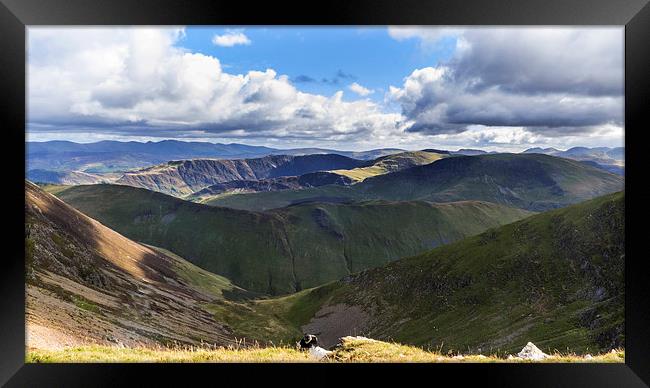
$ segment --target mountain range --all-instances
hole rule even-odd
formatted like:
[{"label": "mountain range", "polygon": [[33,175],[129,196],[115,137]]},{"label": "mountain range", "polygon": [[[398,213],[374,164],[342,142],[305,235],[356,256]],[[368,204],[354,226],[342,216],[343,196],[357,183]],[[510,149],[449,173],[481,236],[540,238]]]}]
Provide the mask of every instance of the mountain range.
[{"label": "mountain range", "polygon": [[366,165],[365,161],[358,160],[335,154],[316,154],[301,156],[277,155],[251,159],[218,160],[212,159],[199,159],[176,161],[171,161],[164,164],[126,173],[114,182],[118,184],[140,187],[172,195],[181,196],[188,195],[213,185],[235,181],[254,181],[262,179],[301,175],[331,169],[350,169]]},{"label": "mountain range", "polygon": [[323,346],[334,345],[342,335],[359,335],[444,351],[481,353],[514,352],[530,341],[546,351],[604,352],[624,346],[624,157],[624,148],[535,148],[516,154],[467,149],[406,151],[395,148],[357,152],[305,148],[286,150],[242,145],[168,141],[141,143],[102,142],[82,145],[68,142],[28,143],[27,178],[64,185],[25,183],[25,234],[28,347],[53,348],[90,344],[155,347],[182,344],[196,345],[241,346],[243,340],[262,344],[293,343],[304,333],[317,334]]},{"label": "mountain range", "polygon": [[605,147],[597,147],[593,148],[583,147],[574,147],[564,151],[558,150],[554,148],[533,148],[525,150],[524,153],[539,153],[581,161],[598,168],[620,175],[624,175],[625,167],[625,151],[624,147],[617,147],[613,148]]},{"label": "mountain range", "polygon": [[432,250],[420,255],[395,261],[385,266],[350,275],[339,281],[305,292],[298,301],[308,312],[300,322],[304,331],[316,334],[325,346],[332,344],[341,336],[356,332],[375,338],[414,344],[427,347],[460,350],[471,353],[514,352],[518,345],[531,341],[545,350],[566,349],[581,352],[596,352],[624,346],[624,269],[625,253],[624,230],[624,193],[615,193],[575,205],[533,216]]},{"label": "mountain range", "polygon": [[[191,142],[172,140],[165,140],[157,142],[137,142],[103,141],[92,143],[77,143],[66,141],[26,142],[26,171],[37,170],[44,170],[61,173],[76,172],[95,173],[122,172],[134,169],[151,166],[173,160],[205,158],[226,159],[258,158],[271,155],[286,155],[299,156],[315,154],[336,154],[362,160],[368,160],[403,151],[399,149],[381,149],[357,152],[353,151],[340,151],[316,148],[281,149],[232,143],[228,144],[201,142]],[[43,183],[63,183],[58,181],[49,181]]]},{"label": "mountain range", "polygon": [[[257,180],[236,180],[212,185],[184,197],[188,199],[199,202],[208,202],[217,198],[222,198],[229,194],[293,190],[330,185],[339,185],[346,186],[360,182],[369,177],[391,173],[415,166],[431,163],[448,155],[424,151],[416,151],[412,152],[404,152],[381,157],[373,160],[360,163],[357,168],[339,169],[333,164],[329,165],[334,169],[307,173],[297,176],[282,177]],[[315,156],[323,160],[323,165],[327,165],[326,155]],[[144,188],[160,191],[150,185]]]},{"label": "mountain range", "polygon": [[534,211],[543,211],[579,202],[601,195],[622,190],[624,177],[573,160],[539,154],[487,154],[474,156],[453,156],[442,158],[432,163],[413,167],[387,174],[370,177],[359,183],[349,186],[326,186],[296,190],[239,194],[214,198],[204,202],[210,205],[252,210],[263,210],[283,207],[306,201],[335,202],[369,200],[377,199],[406,201],[419,200],[442,202],[473,200],[487,201]]},{"label": "mountain range", "polygon": [[[294,341],[305,331],[319,335],[323,346],[329,346],[336,337],[359,334],[446,351],[488,353],[517,351],[529,340],[548,353],[556,349],[584,352],[606,351],[624,345],[624,193],[615,193],[499,226],[417,255],[342,276],[339,280],[282,297],[268,298],[234,285],[227,279],[201,269],[169,251],[136,243],[81,213],[27,181],[26,186],[27,344],[43,347],[89,343],[128,345],[185,343],[196,344],[203,341],[224,345],[231,344],[234,337],[265,341]],[[181,200],[150,192],[151,197],[165,197],[172,203]],[[144,192],[140,189],[112,186],[122,190]],[[200,241],[202,236],[194,234],[191,241]],[[452,211],[453,219],[466,219]],[[194,212],[201,205],[189,204]]]},{"label": "mountain range", "polygon": [[478,201],[438,204],[423,202],[397,202],[375,201],[351,204],[339,203],[306,203],[262,213],[197,204],[143,189],[116,185],[89,185],[68,187],[54,191],[55,195],[72,206],[131,239],[170,250],[206,270],[225,276],[243,288],[272,295],[289,293],[316,286],[354,272],[373,267],[481,232],[490,227],[505,224],[529,215],[527,211]]},{"label": "mountain range", "polygon": [[[381,157],[408,151],[395,148],[389,148],[364,151],[345,151],[317,148],[277,149],[273,148],[232,143],[228,144],[166,140],[157,142],[134,142],[104,141],[83,144],[66,141],[26,142],[26,178],[39,183],[78,184],[101,183],[118,179],[114,175],[137,169],[163,164],[171,160],[208,159],[251,159],[274,155],[300,156],[322,154],[335,154],[365,161],[375,160]],[[615,148],[599,147],[593,148],[575,147],[565,151],[549,148],[538,148],[528,149],[523,153],[543,153],[592,163],[593,166],[622,175],[624,171],[624,147]],[[422,151],[450,155],[463,155],[470,156],[488,154],[486,151],[474,149],[462,149],[455,151],[427,149]]]}]

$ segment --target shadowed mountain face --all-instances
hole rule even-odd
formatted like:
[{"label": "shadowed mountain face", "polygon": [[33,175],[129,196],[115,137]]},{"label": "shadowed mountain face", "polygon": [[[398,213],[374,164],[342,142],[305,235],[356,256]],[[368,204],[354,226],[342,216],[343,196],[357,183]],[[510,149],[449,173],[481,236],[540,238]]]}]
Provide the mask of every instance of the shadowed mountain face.
[{"label": "shadowed mountain face", "polygon": [[225,194],[283,191],[288,190],[297,190],[328,185],[334,185],[347,186],[362,181],[366,178],[398,171],[415,166],[431,163],[447,155],[424,151],[416,151],[414,152],[405,152],[381,157],[363,164],[362,166],[349,169],[336,169],[329,171],[320,171],[303,174],[295,177],[284,177],[256,180],[242,180],[226,182],[210,186],[185,198],[201,203],[210,201]]},{"label": "shadowed mountain face", "polygon": [[284,155],[270,156],[254,159],[216,160],[193,160],[175,161],[141,170],[126,173],[115,183],[144,188],[172,195],[181,196],[190,194],[216,184],[234,181],[247,181],[288,176],[295,176],[330,169],[348,169],[364,165],[368,162],[331,154],[319,155],[294,156]]},{"label": "shadowed mountain face", "polygon": [[243,290],[232,285],[228,280],[202,270],[173,255],[169,255],[132,241],[79,212],[27,181],[25,187],[25,230],[27,285],[27,346],[45,348],[86,344],[124,344],[128,346],[179,343],[198,344],[201,340],[217,344],[227,345],[233,343],[231,330],[202,306],[216,299],[223,299],[224,295],[245,294]]},{"label": "shadowed mountain face", "polygon": [[296,176],[283,177],[255,180],[238,180],[221,183],[209,186],[190,195],[185,198],[199,203],[210,200],[219,195],[237,193],[268,192],[290,190],[297,190],[305,188],[316,187],[327,185],[339,185],[346,186],[354,183],[353,179],[345,176],[330,172],[324,171],[320,171]]},{"label": "shadowed mountain face", "polygon": [[339,278],[353,272],[381,265],[406,255],[410,255],[528,216],[528,212],[499,205],[481,202],[467,202],[444,204],[434,204],[423,202],[392,202],[378,201],[355,204],[329,204],[307,203],[265,213],[261,213],[214,207],[192,203],[158,193],[126,186],[107,185],[72,186],[55,194],[67,203],[134,240],[169,249],[205,269],[226,276],[240,286],[249,290],[273,294],[281,294],[316,286]]},{"label": "shadowed mountain face", "polygon": [[382,199],[389,200],[422,200],[438,202],[469,200],[488,201],[535,211],[549,210],[593,198],[597,196],[621,190],[625,181],[622,177],[590,166],[582,162],[540,154],[490,154],[473,156],[450,156],[429,164],[410,168],[389,174],[367,178],[362,182],[349,187],[338,187],[326,186],[296,191],[269,193],[241,194],[212,200],[206,203],[211,205],[260,210],[283,207],[299,201],[308,201],[314,197],[323,202],[331,198],[339,203],[341,199],[358,200]]},{"label": "shadowed mountain face", "polygon": [[[624,270],[625,252],[624,229],[624,193],[616,193],[565,208],[536,215],[430,251],[424,254],[392,262],[386,266],[351,275],[338,282],[314,289],[301,296],[300,303],[311,306],[311,318],[303,318],[303,330],[318,335],[326,347],[339,337],[357,332],[375,338],[463,352],[514,352],[530,340],[546,352],[563,349],[580,352],[596,352],[624,346]],[[332,322],[348,322],[348,316],[354,316],[354,323],[336,325]]]}]

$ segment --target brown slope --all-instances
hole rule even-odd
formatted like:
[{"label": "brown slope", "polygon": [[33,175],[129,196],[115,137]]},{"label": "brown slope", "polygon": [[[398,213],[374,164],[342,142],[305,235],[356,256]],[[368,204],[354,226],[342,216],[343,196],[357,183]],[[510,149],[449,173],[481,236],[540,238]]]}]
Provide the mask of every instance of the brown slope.
[{"label": "brown slope", "polygon": [[55,197],[44,192],[34,184],[26,182],[25,188],[27,289],[27,347],[47,348],[86,344],[123,344],[128,346],[179,343],[197,344],[202,341],[222,345],[232,344],[230,329],[216,320],[212,314],[204,310],[202,306],[220,296],[189,284],[179,273],[180,260],[130,240],[70,207]]}]

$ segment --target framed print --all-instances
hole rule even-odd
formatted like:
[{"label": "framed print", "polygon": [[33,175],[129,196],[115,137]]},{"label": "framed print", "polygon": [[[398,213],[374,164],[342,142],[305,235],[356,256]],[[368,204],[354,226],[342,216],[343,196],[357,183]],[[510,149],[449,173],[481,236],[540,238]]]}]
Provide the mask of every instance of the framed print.
[{"label": "framed print", "polygon": [[287,3],[72,1],[2,1],[2,109],[6,140],[7,251],[2,283],[2,382],[9,386],[151,384],[219,377],[220,381],[284,381],[295,384],[352,378],[379,380],[388,375],[447,375],[462,384],[473,381],[501,386],[645,386],[650,380],[647,327],[649,319],[642,242],[645,197],[641,188],[648,82],[650,8],[645,1],[548,2],[334,1],[303,9]]}]

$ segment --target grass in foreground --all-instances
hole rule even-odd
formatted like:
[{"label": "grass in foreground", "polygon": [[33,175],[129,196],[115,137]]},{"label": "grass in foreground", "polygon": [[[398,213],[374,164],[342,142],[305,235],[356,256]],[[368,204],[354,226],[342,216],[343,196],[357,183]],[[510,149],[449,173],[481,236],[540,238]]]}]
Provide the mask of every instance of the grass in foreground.
[{"label": "grass in foreground", "polygon": [[[229,348],[206,349],[198,348],[124,348],[104,346],[86,346],[59,350],[28,350],[26,363],[73,363],[94,362],[107,363],[118,362],[125,363],[136,362],[147,363],[151,362],[170,363],[197,362],[286,362],[291,363],[316,361],[309,354],[289,347],[257,347],[237,349]],[[342,342],[324,362],[367,363],[398,362],[441,363],[477,362],[484,363],[525,363],[534,362],[516,358],[508,359],[503,357],[479,355],[449,356],[415,347],[355,337],[345,337]],[[624,363],[625,354],[623,350],[616,350],[611,352],[587,358],[572,354],[556,354],[540,362],[551,363]]]}]

